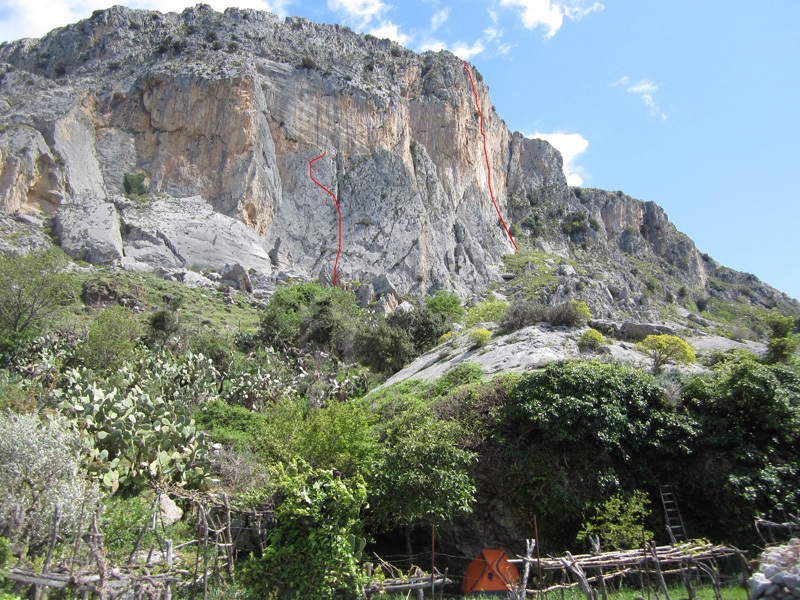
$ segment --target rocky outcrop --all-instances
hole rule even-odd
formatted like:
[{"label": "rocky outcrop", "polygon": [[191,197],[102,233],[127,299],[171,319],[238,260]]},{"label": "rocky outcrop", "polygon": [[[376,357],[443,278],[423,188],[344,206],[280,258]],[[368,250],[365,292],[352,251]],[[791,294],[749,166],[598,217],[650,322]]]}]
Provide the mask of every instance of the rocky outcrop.
[{"label": "rocky outcrop", "polygon": [[[345,28],[251,10],[229,9],[222,15],[203,4],[177,14],[113,7],[39,39],[0,44],[0,210],[7,214],[38,211],[58,215],[56,232],[65,251],[91,263],[119,263],[129,269],[215,269],[238,264],[260,281],[318,277],[331,282],[338,245],[337,211],[331,198],[309,178],[309,161],[325,153],[314,165],[314,177],[337,196],[343,222],[338,279],[372,284],[380,276],[390,276],[398,295],[449,289],[466,296],[492,282],[511,280],[501,257],[514,250],[491,204],[475,99],[463,62],[448,52],[416,54],[386,39],[359,35]],[[659,207],[620,193],[567,187],[559,153],[546,142],[510,132],[493,108],[482,75],[470,66],[483,116],[494,194],[506,221],[537,251],[581,263],[584,269],[558,272],[556,283],[538,291],[543,301],[557,303],[579,297],[600,317],[632,316],[655,320],[658,305],[681,293],[704,299],[709,295],[772,306],[787,299],[758,281],[748,284],[698,252],[691,240],[676,230]],[[125,174],[140,174],[149,193],[123,197]],[[363,292],[361,304],[379,301],[382,294]]]}]

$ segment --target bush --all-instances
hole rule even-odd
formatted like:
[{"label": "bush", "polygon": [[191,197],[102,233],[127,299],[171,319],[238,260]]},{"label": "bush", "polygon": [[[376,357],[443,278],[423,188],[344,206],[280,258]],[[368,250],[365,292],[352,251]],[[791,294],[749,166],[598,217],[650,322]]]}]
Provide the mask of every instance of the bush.
[{"label": "bush", "polygon": [[386,318],[386,322],[391,326],[398,327],[406,331],[414,346],[415,355],[420,355],[436,345],[438,338],[450,329],[450,322],[445,315],[435,312],[426,305],[416,306],[413,310],[407,311],[398,310]]},{"label": "bush", "polygon": [[333,350],[346,355],[349,352],[354,332],[364,320],[365,315],[358,307],[355,295],[336,287],[324,287],[316,283],[302,283],[297,285],[280,288],[274,293],[261,318],[258,337],[269,344],[302,346],[310,342],[327,350]]},{"label": "bush", "polygon": [[491,338],[491,331],[484,329],[477,329],[469,332],[468,338],[471,343],[473,348],[480,348],[486,346],[489,342]]},{"label": "bush", "polygon": [[148,320],[149,328],[149,337],[155,341],[165,341],[180,330],[180,325],[176,314],[173,310],[165,309],[161,309],[151,315]]},{"label": "bush", "polygon": [[468,467],[476,458],[474,453],[459,448],[456,443],[461,430],[456,423],[436,419],[426,408],[410,408],[401,412],[385,423],[380,435],[380,447],[368,483],[371,516],[377,533],[402,528],[410,528],[422,523],[439,523],[470,512],[476,491],[474,483],[468,473]]},{"label": "bush", "polygon": [[319,66],[313,58],[306,56],[303,57],[299,66],[301,68],[309,69],[310,70],[314,70],[319,69]]},{"label": "bush", "polygon": [[588,218],[586,214],[581,212],[574,212],[567,215],[562,222],[561,228],[564,233],[570,236],[576,235],[587,232],[589,228]]},{"label": "bush", "polygon": [[355,341],[357,358],[364,365],[378,372],[388,374],[396,372],[403,368],[415,355],[415,350],[412,340],[407,332],[384,321],[380,321],[376,326],[366,325],[357,332]]},{"label": "bush", "polygon": [[255,597],[284,599],[311,598],[330,600],[360,596],[361,587],[366,581],[357,564],[366,541],[361,537],[359,515],[366,502],[367,492],[361,478],[345,480],[330,471],[314,469],[300,460],[285,468],[278,464],[274,478],[280,500],[275,510],[275,525],[271,528],[268,544],[260,558],[252,558],[242,567],[242,581]]},{"label": "bush", "polygon": [[595,350],[606,343],[604,336],[598,330],[591,328],[583,333],[578,343],[579,348],[586,349]]},{"label": "bush", "polygon": [[589,321],[592,317],[591,312],[588,306],[585,302],[576,300],[571,300],[567,303],[573,307],[578,316],[583,322],[584,324]]},{"label": "bush", "polygon": [[484,322],[500,322],[510,307],[507,302],[498,300],[493,296],[490,297],[470,308],[467,314],[466,323],[467,327],[473,327],[479,323]]},{"label": "bush", "polygon": [[583,302],[574,300],[554,306],[550,306],[529,300],[522,300],[514,303],[498,324],[503,332],[510,332],[539,323],[546,322],[555,326],[579,327],[584,326],[591,316],[588,306]]},{"label": "bush", "polygon": [[0,414],[0,479],[3,489],[0,499],[0,535],[10,538],[16,556],[33,556],[43,550],[50,538],[56,506],[60,509],[61,519],[58,531],[65,537],[77,533],[80,513],[91,514],[98,502],[100,496],[86,481],[86,473],[81,464],[83,446],[79,437],[64,420],[41,421],[36,415]]},{"label": "bush", "polygon": [[765,321],[771,332],[770,339],[768,343],[768,350],[764,361],[770,364],[781,363],[786,363],[795,352],[800,342],[800,336],[791,333],[795,327],[795,321],[793,317],[776,314],[770,314]]},{"label": "bush", "polygon": [[636,350],[646,355],[652,362],[652,368],[654,372],[659,370],[664,365],[673,363],[680,364],[687,364],[695,362],[696,356],[690,345],[683,340],[675,336],[669,335],[648,335],[643,341],[636,344]]},{"label": "bush", "polygon": [[501,410],[495,438],[502,439],[507,469],[502,481],[517,481],[506,493],[518,495],[515,501],[548,522],[549,536],[560,536],[547,542],[552,546],[572,543],[579,532],[587,505],[600,505],[613,494],[656,488],[659,482],[684,468],[691,453],[690,447],[697,434],[694,420],[664,400],[663,393],[651,375],[634,368],[596,362],[551,362],[543,371],[523,375]]},{"label": "bush", "polygon": [[590,316],[589,309],[585,303],[572,300],[568,302],[552,307],[549,316],[548,321],[551,325],[559,326],[572,327],[571,328],[584,326]]},{"label": "bush", "polygon": [[464,317],[466,312],[462,305],[459,297],[455,293],[439,290],[432,296],[426,297],[424,301],[426,307],[427,307],[435,313],[444,316],[450,323],[460,322]]},{"label": "bush", "polygon": [[437,341],[438,344],[442,344],[455,337],[459,334],[459,331],[451,330],[441,335]]},{"label": "bush", "polygon": [[14,256],[4,255],[0,257],[0,351],[9,351],[18,347],[20,343],[41,333],[47,324],[52,323],[59,310],[73,298],[67,277],[59,273],[65,262],[60,250]]},{"label": "bush", "polygon": [[104,310],[97,315],[91,323],[86,341],[78,347],[78,355],[82,357],[87,366],[96,370],[109,371],[116,370],[132,353],[139,335],[139,325],[138,318],[130,311],[118,305]]},{"label": "bush", "polygon": [[438,379],[431,390],[432,396],[442,396],[454,389],[461,386],[482,381],[483,377],[483,373],[482,369],[478,364],[470,362],[463,362],[447,372]]},{"label": "bush", "polygon": [[636,489],[626,501],[619,493],[614,495],[603,504],[602,508],[598,508],[595,517],[584,524],[583,529],[578,536],[578,540],[587,539],[591,536],[597,536],[601,541],[604,548],[617,550],[639,548],[643,539],[652,540],[654,534],[644,528],[644,521],[651,512],[648,508],[650,502],[646,493]]},{"label": "bush", "polygon": [[521,300],[513,303],[509,309],[498,324],[501,330],[507,333],[521,329],[538,323],[548,321],[550,313],[550,306],[530,300]]},{"label": "bush", "polygon": [[148,189],[144,182],[146,175],[140,172],[136,174],[124,173],[123,178],[123,187],[126,194],[130,196],[140,196],[148,193]]}]

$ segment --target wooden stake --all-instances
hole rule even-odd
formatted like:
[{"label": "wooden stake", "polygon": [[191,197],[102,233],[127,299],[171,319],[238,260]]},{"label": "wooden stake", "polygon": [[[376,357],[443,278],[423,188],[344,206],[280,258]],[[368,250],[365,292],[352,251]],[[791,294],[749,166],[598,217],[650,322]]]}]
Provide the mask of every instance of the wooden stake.
[{"label": "wooden stake", "polygon": [[671,600],[665,580],[661,571],[660,563],[659,562],[655,542],[650,542],[651,551],[659,578],[666,600]]},{"label": "wooden stake", "polygon": [[538,587],[538,595],[541,600],[543,585],[541,563],[540,548],[538,528],[538,524],[536,515],[534,515],[534,519],[535,547],[537,558],[538,582],[537,589]]}]

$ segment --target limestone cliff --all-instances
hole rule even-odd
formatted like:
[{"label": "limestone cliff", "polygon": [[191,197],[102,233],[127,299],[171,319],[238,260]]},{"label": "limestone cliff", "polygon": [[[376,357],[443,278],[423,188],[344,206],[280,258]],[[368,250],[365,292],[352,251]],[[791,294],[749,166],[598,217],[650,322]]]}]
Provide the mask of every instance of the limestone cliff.
[{"label": "limestone cliff", "polygon": [[[6,213],[39,211],[57,214],[56,232],[68,253],[91,262],[118,262],[129,268],[180,267],[217,268],[236,261],[266,277],[281,272],[307,277],[330,277],[337,247],[337,219],[332,199],[309,179],[309,160],[326,153],[314,166],[314,176],[338,196],[344,221],[339,278],[367,282],[387,274],[400,292],[425,292],[443,288],[467,294],[501,279],[503,255],[514,251],[490,200],[477,110],[463,62],[447,52],[416,54],[393,43],[332,26],[250,10],[229,9],[222,15],[202,4],[178,14],[113,7],[39,39],[0,44],[0,209]],[[567,188],[559,153],[547,143],[510,132],[494,110],[481,75],[470,66],[483,115],[494,195],[508,223],[540,251],[572,261],[584,256],[587,272],[568,275],[541,292],[547,302],[582,295],[602,314],[646,310],[639,276],[629,274],[633,258],[655,263],[657,273],[673,270],[678,282],[705,291],[715,266],[701,257],[691,241],[675,230],[659,207],[618,194]],[[143,173],[150,194],[135,198],[123,196],[124,173]],[[757,300],[770,303],[768,289]]]}]

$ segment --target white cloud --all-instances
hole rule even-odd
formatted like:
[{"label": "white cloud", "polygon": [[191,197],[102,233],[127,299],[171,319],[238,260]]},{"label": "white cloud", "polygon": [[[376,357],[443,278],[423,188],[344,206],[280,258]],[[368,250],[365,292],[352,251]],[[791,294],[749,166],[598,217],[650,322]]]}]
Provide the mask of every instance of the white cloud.
[{"label": "white cloud", "polygon": [[380,0],[328,0],[327,4],[330,10],[344,15],[358,22],[363,28],[374,19],[380,19],[383,14],[391,7]]},{"label": "white cloud", "polygon": [[431,19],[431,31],[436,32],[441,26],[449,17],[449,13],[450,11],[449,7],[445,7],[445,8],[435,13]]},{"label": "white cloud", "polygon": [[483,31],[485,40],[490,42],[502,38],[503,30],[495,27],[489,27]]},{"label": "white cloud", "polygon": [[570,134],[559,132],[546,134],[537,132],[527,137],[542,139],[548,142],[558,150],[562,156],[564,173],[569,186],[579,186],[583,184],[583,180],[582,175],[585,175],[583,168],[575,164],[575,159],[589,148],[589,142],[582,135],[575,133]]},{"label": "white cloud", "polygon": [[411,36],[404,34],[399,30],[399,26],[390,21],[381,22],[380,26],[369,31],[370,34],[380,38],[388,38],[404,46],[408,44],[411,40]]},{"label": "white cloud", "polygon": [[458,42],[451,47],[451,52],[463,60],[468,60],[472,57],[481,54],[485,49],[485,47],[482,40],[478,40],[470,46],[469,46],[462,42]]},{"label": "white cloud", "polygon": [[471,45],[461,41],[456,42],[450,45],[440,40],[427,38],[423,40],[416,49],[420,52],[431,51],[437,52],[441,50],[447,50],[463,60],[467,60],[485,51],[485,46],[482,39],[477,40]]},{"label": "white cloud", "polygon": [[417,50],[420,52],[432,51],[437,52],[441,50],[447,50],[448,48],[446,43],[440,40],[431,39],[427,39],[422,41]]},{"label": "white cloud", "polygon": [[572,20],[577,20],[586,15],[604,8],[601,3],[595,2],[587,8],[582,0],[500,0],[501,6],[511,7],[521,9],[522,24],[530,30],[542,27],[546,29],[545,38],[552,38],[562,26],[565,17]]},{"label": "white cloud", "polygon": [[[89,17],[94,10],[109,8],[110,3],[106,0],[3,0],[3,17],[0,23],[0,41],[8,41],[28,37],[42,37],[51,30]],[[222,11],[231,6],[276,12],[285,17],[285,9],[292,0],[276,0],[268,2],[264,0],[206,0],[216,11]],[[161,12],[181,11],[196,4],[196,0],[134,0],[124,3],[131,8],[157,10]]]},{"label": "white cloud", "polygon": [[660,116],[663,121],[667,120],[667,116],[659,107],[655,101],[653,96],[659,90],[659,85],[646,79],[644,79],[632,84],[628,76],[624,76],[610,85],[615,86],[620,86],[625,88],[628,93],[639,95],[642,100],[650,109],[651,114],[655,116]]}]

